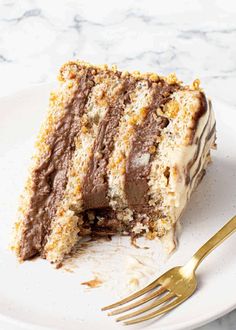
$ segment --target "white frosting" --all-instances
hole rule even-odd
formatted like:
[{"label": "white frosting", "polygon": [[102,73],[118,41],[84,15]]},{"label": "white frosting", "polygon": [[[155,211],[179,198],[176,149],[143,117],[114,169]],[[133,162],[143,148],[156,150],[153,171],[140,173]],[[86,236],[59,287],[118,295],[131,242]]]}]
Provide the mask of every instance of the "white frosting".
[{"label": "white frosting", "polygon": [[[173,210],[174,214],[173,215],[176,220],[179,217],[187,202],[195,186],[198,175],[205,166],[206,158],[210,149],[214,142],[215,136],[214,134],[207,142],[207,136],[212,129],[214,125],[215,121],[213,112],[208,101],[208,107],[207,111],[203,114],[199,120],[195,134],[193,144],[189,145],[181,145],[174,149],[168,149],[168,156],[170,161],[170,165],[177,168],[179,172],[177,179],[171,175],[169,184],[171,192],[174,192],[174,194],[169,194],[169,203],[174,206]],[[185,181],[186,177],[186,169],[189,163],[193,159],[199,147],[198,157],[190,169],[189,175],[190,179],[190,183],[187,185]],[[200,146],[195,142],[199,139]],[[199,172],[196,174],[197,167]],[[199,168],[199,162],[201,163]]]}]

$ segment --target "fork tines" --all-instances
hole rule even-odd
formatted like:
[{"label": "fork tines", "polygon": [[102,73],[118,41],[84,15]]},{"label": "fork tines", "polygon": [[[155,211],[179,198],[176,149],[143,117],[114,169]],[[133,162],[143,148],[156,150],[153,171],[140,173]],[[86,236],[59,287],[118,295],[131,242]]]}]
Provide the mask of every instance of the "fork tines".
[{"label": "fork tines", "polygon": [[[162,314],[168,311],[176,306],[180,303],[180,299],[173,293],[169,291],[163,286],[158,283],[158,280],[156,280],[143,289],[119,301],[118,302],[102,308],[103,311],[115,308],[128,303],[143,295],[146,295],[142,298],[137,300],[133,303],[127,305],[123,307],[115,309],[107,314],[110,316],[116,315],[130,310],[148,302],[153,299],[156,299],[151,303],[144,307],[120,317],[115,320],[118,321],[124,321],[149,311],[150,310],[163,304],[166,303],[164,306],[151,313],[145,315],[141,317],[130,320],[125,322],[125,324],[132,324],[141,322],[152,318]],[[153,290],[155,290],[148,294],[147,293]]]}]

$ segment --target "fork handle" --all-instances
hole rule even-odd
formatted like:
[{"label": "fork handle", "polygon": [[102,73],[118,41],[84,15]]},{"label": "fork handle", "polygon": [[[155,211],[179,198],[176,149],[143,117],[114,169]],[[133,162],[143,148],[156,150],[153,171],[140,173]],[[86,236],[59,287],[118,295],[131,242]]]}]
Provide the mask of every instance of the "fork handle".
[{"label": "fork handle", "polygon": [[192,271],[195,271],[200,264],[207,255],[211,252],[226,239],[232,234],[236,231],[236,216],[234,216],[231,220],[224,225],[215,235],[211,238],[197,251],[186,265],[185,264],[186,269],[188,269]]}]

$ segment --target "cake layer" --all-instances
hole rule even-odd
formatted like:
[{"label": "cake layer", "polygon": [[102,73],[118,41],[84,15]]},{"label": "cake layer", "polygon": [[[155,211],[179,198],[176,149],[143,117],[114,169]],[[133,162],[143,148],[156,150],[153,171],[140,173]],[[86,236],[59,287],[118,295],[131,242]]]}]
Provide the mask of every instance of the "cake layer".
[{"label": "cake layer", "polygon": [[[31,195],[28,207],[28,211],[25,216],[24,221],[24,227],[20,243],[20,258],[27,259],[40,252],[44,243],[44,237],[48,234],[51,220],[55,215],[57,210],[58,205],[63,196],[67,181],[67,174],[70,163],[75,147],[74,140],[80,129],[80,123],[79,118],[83,115],[88,96],[91,89],[94,84],[93,79],[93,75],[90,68],[84,68],[79,72],[78,83],[78,88],[72,98],[64,108],[63,114],[54,124],[45,140],[47,147],[46,152],[41,156],[32,172],[32,178]],[[48,123],[50,125],[51,118],[49,116]],[[46,126],[45,134],[48,129],[48,124]]]},{"label": "cake layer", "polygon": [[152,158],[156,151],[158,146],[161,130],[169,124],[169,120],[165,117],[157,115],[156,110],[169,101],[172,93],[178,89],[178,84],[169,85],[163,81],[157,83],[159,84],[154,83],[150,86],[153,91],[153,100],[151,104],[147,109],[147,114],[141,125],[138,125],[135,131],[132,142],[131,150],[126,163],[125,184],[125,193],[128,205],[128,207],[137,211],[141,212],[143,207],[148,204],[148,179]]},{"label": "cake layer", "polygon": [[64,255],[70,251],[77,239],[77,235],[80,230],[80,225],[83,221],[83,217],[81,213],[84,209],[84,197],[86,176],[89,170],[94,149],[100,129],[103,125],[104,121],[108,117],[113,104],[117,101],[117,96],[120,97],[123,92],[124,80],[120,78],[120,74],[108,69],[94,69],[97,73],[94,86],[90,93],[86,107],[86,112],[81,119],[82,127],[80,133],[76,138],[76,150],[75,150],[68,175],[68,182],[64,194],[64,198],[58,208],[57,213],[51,225],[51,232],[47,239],[47,244],[45,245],[44,252],[46,258],[53,261],[58,258],[57,255]]},{"label": "cake layer", "polygon": [[[138,79],[135,91],[131,95],[131,105],[127,106],[122,117],[119,125],[118,134],[114,145],[114,149],[109,160],[108,167],[108,193],[110,206],[114,209],[126,208],[128,205],[124,187],[126,171],[126,162],[132,149],[133,137],[137,128],[143,123],[153,101],[153,96],[154,90],[149,87],[153,83],[147,79]],[[133,194],[135,194],[134,190]]]},{"label": "cake layer", "polygon": [[130,95],[135,89],[135,81],[131,77],[123,79],[121,77],[122,85],[113,102],[110,103],[106,115],[100,125],[89,164],[87,173],[83,185],[83,209],[105,208],[109,207],[108,188],[107,167],[110,156],[114,148],[115,137],[116,137],[120,120],[124,112],[125,107],[131,102]]}]

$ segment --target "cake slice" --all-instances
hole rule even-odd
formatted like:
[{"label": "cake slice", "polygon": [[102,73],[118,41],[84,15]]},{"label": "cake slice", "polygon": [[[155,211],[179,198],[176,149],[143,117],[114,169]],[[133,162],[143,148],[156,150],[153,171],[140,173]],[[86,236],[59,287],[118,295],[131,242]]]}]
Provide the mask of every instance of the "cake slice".
[{"label": "cake slice", "polygon": [[51,94],[48,114],[39,134],[32,166],[21,201],[18,219],[15,225],[14,249],[21,261],[39,255],[54,263],[60,263],[81,237],[92,234],[101,235],[129,234],[133,239],[144,234],[147,238],[166,237],[173,240],[175,225],[188,201],[192,192],[204,174],[210,159],[210,149],[215,145],[215,121],[211,104],[199,87],[199,82],[195,81],[191,86],[185,86],[172,74],[165,78],[152,73],[148,74],[121,72],[114,67],[95,66],[82,62],[77,61],[67,63],[61,68],[59,78],[60,85],[57,91]]}]

